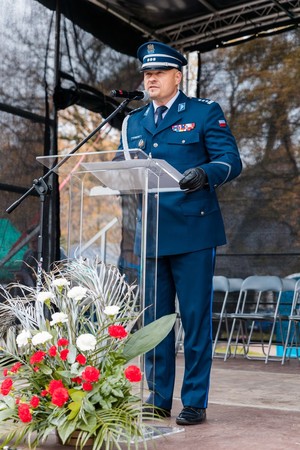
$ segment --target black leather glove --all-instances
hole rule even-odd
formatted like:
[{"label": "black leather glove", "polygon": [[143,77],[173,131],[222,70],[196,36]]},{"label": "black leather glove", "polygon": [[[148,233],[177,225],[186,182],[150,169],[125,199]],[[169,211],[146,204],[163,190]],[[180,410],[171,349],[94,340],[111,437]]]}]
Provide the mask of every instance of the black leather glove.
[{"label": "black leather glove", "polygon": [[196,191],[202,189],[207,182],[207,176],[205,172],[202,168],[192,168],[190,169],[189,169],[183,173],[183,178],[179,181],[179,185],[182,190],[186,190],[187,193]]}]

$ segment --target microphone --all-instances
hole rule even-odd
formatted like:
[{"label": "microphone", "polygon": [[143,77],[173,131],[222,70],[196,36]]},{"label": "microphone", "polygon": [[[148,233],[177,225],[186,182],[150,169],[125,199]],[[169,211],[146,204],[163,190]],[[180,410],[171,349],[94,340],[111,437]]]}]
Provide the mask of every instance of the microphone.
[{"label": "microphone", "polygon": [[119,89],[120,90],[112,90],[110,94],[112,97],[127,98],[127,99],[140,100],[147,101],[149,98],[149,93],[146,91],[127,91]]}]

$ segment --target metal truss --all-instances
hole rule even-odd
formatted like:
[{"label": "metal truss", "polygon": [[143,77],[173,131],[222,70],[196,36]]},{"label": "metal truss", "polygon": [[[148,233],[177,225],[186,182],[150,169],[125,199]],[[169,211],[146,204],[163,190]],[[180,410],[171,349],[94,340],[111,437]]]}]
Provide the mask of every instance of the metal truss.
[{"label": "metal truss", "polygon": [[[178,47],[185,49],[189,49],[193,47],[200,49],[203,47],[209,49],[213,47],[223,46],[233,44],[233,40],[241,40],[248,36],[269,32],[276,32],[284,31],[285,28],[299,27],[300,21],[300,0],[288,1],[283,0],[279,1],[275,0],[256,0],[242,3],[234,7],[214,11],[206,15],[180,22],[174,25],[159,29],[157,32],[165,41],[171,42]],[[208,2],[204,0],[198,0],[205,6]]]},{"label": "metal truss", "polygon": [[[137,18],[131,10],[130,2],[123,1],[123,8],[121,2],[114,0],[109,1],[97,0],[87,0],[99,6],[125,22],[131,27],[137,30],[146,38],[157,39],[174,46],[184,51],[197,50],[204,52],[219,47],[236,44],[251,38],[271,33],[277,33],[300,26],[300,0],[289,1],[285,0],[255,0],[232,2],[232,7],[222,8],[222,2],[215,2],[207,0],[199,0],[199,14],[194,13],[194,17],[187,20],[179,17],[177,22],[171,25],[162,27],[158,26],[154,29],[149,27],[149,19]],[[189,2],[186,0],[187,10]],[[212,6],[219,4],[218,8]]]},{"label": "metal truss", "polygon": [[[227,42],[236,39],[243,39],[248,36],[255,35],[267,31],[283,31],[283,28],[299,27],[300,21],[300,0],[291,1],[261,0],[256,1],[249,1],[231,8],[219,10],[203,16],[184,21],[174,25],[159,29],[157,33],[161,35],[164,39],[183,49],[193,47],[205,48],[212,46],[216,47],[226,45],[234,42]],[[208,2],[199,0],[203,4]]]}]

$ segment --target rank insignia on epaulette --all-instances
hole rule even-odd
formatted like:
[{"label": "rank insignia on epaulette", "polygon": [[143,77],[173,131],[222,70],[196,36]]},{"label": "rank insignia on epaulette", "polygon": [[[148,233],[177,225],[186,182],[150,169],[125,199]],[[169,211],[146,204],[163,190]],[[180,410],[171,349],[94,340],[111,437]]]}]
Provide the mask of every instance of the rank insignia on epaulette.
[{"label": "rank insignia on epaulette", "polygon": [[186,123],[188,124],[183,124],[173,125],[172,127],[172,131],[177,132],[186,132],[190,131],[194,129],[196,125],[195,123]]},{"label": "rank insignia on epaulette", "polygon": [[198,98],[198,102],[199,101],[203,103],[205,103],[209,105],[213,103],[214,103],[214,101],[207,98]]}]

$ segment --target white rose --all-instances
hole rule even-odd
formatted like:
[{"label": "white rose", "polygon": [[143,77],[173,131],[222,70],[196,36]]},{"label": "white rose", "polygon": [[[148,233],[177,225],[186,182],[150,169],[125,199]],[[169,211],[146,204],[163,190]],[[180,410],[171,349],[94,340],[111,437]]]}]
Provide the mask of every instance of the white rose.
[{"label": "white rose", "polygon": [[103,312],[105,312],[103,313],[109,316],[114,316],[119,312],[120,308],[119,306],[115,305],[109,305],[111,306],[106,306]]},{"label": "white rose", "polygon": [[83,351],[94,350],[97,342],[95,336],[91,334],[83,334],[77,337],[76,344],[79,349],[79,350]]},{"label": "white rose", "polygon": [[76,300],[80,300],[86,295],[87,289],[81,286],[76,286],[72,288],[71,288],[68,293],[67,296],[72,299]]},{"label": "white rose", "polygon": [[16,340],[18,347],[21,347],[27,345],[30,338],[31,338],[31,334],[30,332],[26,330],[22,330],[22,332],[17,336]]},{"label": "white rose", "polygon": [[48,341],[52,339],[53,337],[51,334],[45,331],[44,331],[37,333],[32,339],[32,344],[35,345],[43,344]]},{"label": "white rose", "polygon": [[52,292],[48,291],[43,291],[45,292],[40,292],[38,293],[36,298],[37,300],[38,301],[42,303],[55,297],[55,296]]},{"label": "white rose", "polygon": [[58,312],[57,313],[53,313],[51,317],[53,319],[50,321],[50,325],[52,326],[56,324],[68,322],[68,315],[64,313]]},{"label": "white rose", "polygon": [[67,279],[63,278],[58,278],[53,281],[53,285],[59,288],[62,287],[68,286],[70,283]]}]

